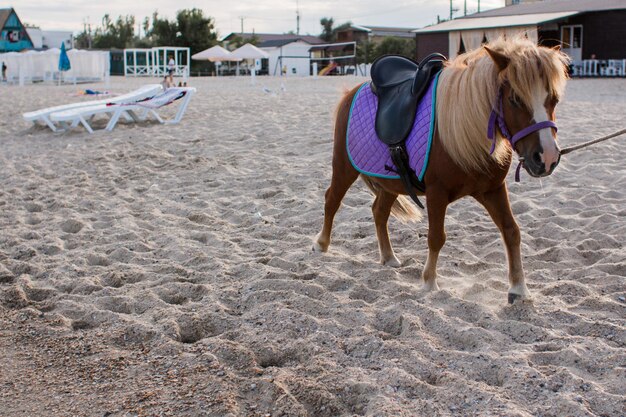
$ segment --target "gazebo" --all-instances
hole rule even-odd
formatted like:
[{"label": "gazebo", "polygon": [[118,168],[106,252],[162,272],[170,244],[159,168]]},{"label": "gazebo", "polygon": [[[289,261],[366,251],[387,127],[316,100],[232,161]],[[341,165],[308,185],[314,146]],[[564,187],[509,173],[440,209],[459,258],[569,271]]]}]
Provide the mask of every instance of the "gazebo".
[{"label": "gazebo", "polygon": [[174,59],[175,63],[175,67],[174,76],[181,76],[185,78],[189,78],[190,64],[190,48],[184,47],[180,47],[164,46],[166,47],[138,48],[124,49],[124,75],[136,77],[139,76],[154,76],[161,77],[168,74],[168,64],[170,57]]}]

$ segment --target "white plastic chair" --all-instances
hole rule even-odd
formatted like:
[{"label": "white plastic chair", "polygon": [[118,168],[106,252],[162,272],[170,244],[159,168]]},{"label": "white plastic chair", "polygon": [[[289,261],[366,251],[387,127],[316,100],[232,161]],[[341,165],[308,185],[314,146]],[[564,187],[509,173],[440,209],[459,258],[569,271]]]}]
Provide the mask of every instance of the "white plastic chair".
[{"label": "white plastic chair", "polygon": [[591,76],[596,77],[599,75],[598,71],[599,61],[595,59],[590,59],[586,60],[583,60],[583,75],[589,77]]},{"label": "white plastic chair", "polygon": [[[102,104],[52,113],[49,118],[67,129],[71,129],[76,127],[80,124],[90,133],[95,132],[89,122],[97,115],[104,114],[111,118],[110,119],[104,130],[110,131],[114,128],[121,117],[125,117],[129,120],[142,121],[151,116],[160,123],[165,124],[172,124],[179,123],[185,112],[191,98],[196,89],[188,87],[174,87],[146,100],[140,100],[133,103],[129,103],[113,104],[115,103]],[[158,114],[157,110],[181,99],[179,107],[174,118],[170,120],[165,120]]]},{"label": "white plastic chair", "polygon": [[583,63],[580,61],[573,61],[572,64],[572,76],[575,77],[580,77],[584,75],[583,67]]},{"label": "white plastic chair", "polygon": [[43,123],[49,127],[54,132],[60,130],[60,126],[54,124],[54,122],[50,119],[50,115],[56,112],[60,112],[100,105],[104,105],[108,103],[133,103],[140,100],[152,97],[162,92],[162,86],[159,84],[149,84],[129,93],[122,95],[105,99],[78,102],[69,104],[51,107],[23,114],[23,118],[27,121],[35,123]]}]

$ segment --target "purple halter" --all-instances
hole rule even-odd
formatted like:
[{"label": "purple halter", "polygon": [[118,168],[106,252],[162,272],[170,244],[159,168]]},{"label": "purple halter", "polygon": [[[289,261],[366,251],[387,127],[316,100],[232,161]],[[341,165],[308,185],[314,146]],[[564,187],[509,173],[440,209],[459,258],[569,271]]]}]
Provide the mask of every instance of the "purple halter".
[{"label": "purple halter", "polygon": [[[552,128],[556,131],[558,131],[557,125],[551,121],[545,121],[533,124],[521,130],[514,135],[511,135],[507,128],[504,118],[502,89],[500,89],[497,98],[498,110],[492,108],[488,124],[487,136],[492,142],[490,153],[491,154],[495,151],[496,139],[495,130],[497,125],[503,137],[509,140],[514,151],[515,149],[515,144],[523,138],[536,131],[547,128]],[[520,170],[523,164],[523,158],[516,169],[515,179],[516,183],[520,181]]]}]

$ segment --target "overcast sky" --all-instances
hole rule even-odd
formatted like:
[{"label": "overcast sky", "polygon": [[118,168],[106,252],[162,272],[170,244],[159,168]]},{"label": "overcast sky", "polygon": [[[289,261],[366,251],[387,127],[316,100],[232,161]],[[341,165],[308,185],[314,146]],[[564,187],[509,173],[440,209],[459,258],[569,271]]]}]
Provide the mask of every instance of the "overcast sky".
[{"label": "overcast sky", "polygon": [[[317,35],[321,32],[320,17],[333,17],[337,25],[350,20],[354,24],[419,28],[436,22],[438,14],[443,18],[449,17],[450,0],[398,0],[394,1],[356,0],[242,0],[233,1],[225,0],[108,0],[104,1],[82,0],[64,0],[60,1],[40,0],[12,0],[15,9],[22,22],[38,26],[45,30],[71,30],[75,32],[82,31],[84,22],[89,21],[93,27],[100,24],[103,15],[107,13],[115,19],[118,15],[134,15],[138,23],[157,10],[160,15],[173,20],[177,10],[196,7],[202,9],[205,14],[214,18],[219,35],[223,36],[231,32],[240,32],[242,16],[245,32],[282,33],[296,30],[296,10],[298,5],[300,12],[300,33]],[[504,0],[480,0],[482,10],[504,6]],[[468,13],[476,12],[478,0],[466,0]],[[464,0],[453,0],[454,7],[460,10],[454,15],[463,15]],[[7,7],[6,3],[0,1],[0,7]]]}]

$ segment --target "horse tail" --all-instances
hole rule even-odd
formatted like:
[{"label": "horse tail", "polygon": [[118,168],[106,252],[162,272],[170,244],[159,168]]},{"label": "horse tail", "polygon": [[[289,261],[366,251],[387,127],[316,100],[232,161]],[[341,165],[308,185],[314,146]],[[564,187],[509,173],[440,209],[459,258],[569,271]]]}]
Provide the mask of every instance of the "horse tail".
[{"label": "horse tail", "polygon": [[[391,214],[403,223],[418,222],[423,218],[422,211],[407,197],[399,194],[391,209]],[[359,175],[362,180],[374,195],[377,195],[383,191],[379,184],[378,184],[369,177],[365,175]]]}]

